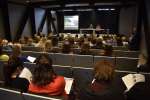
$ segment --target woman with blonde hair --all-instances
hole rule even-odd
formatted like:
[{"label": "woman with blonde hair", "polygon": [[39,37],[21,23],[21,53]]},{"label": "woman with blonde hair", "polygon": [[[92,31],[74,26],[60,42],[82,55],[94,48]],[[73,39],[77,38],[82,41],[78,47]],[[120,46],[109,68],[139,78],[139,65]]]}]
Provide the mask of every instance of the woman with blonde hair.
[{"label": "woman with blonde hair", "polygon": [[47,40],[45,44],[44,51],[47,52],[51,52],[52,47],[52,43],[51,40]]}]

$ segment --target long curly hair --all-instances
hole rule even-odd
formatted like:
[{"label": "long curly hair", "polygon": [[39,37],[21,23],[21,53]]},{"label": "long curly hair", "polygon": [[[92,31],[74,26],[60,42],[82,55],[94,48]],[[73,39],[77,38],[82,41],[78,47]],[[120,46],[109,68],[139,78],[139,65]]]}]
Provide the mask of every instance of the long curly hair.
[{"label": "long curly hair", "polygon": [[37,64],[36,68],[34,69],[32,79],[32,83],[40,87],[46,86],[47,85],[52,82],[54,81],[52,80],[56,78],[56,75],[54,71],[53,70],[52,66],[49,65],[51,64],[44,63],[46,64],[42,63],[44,64]]}]

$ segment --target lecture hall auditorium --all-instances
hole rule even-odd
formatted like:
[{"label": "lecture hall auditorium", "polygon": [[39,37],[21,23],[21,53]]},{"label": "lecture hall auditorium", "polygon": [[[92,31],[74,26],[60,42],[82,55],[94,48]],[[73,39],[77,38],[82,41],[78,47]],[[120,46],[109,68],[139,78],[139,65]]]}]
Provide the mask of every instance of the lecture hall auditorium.
[{"label": "lecture hall auditorium", "polygon": [[0,0],[0,99],[3,100],[149,100],[150,98],[150,30],[150,0]]}]

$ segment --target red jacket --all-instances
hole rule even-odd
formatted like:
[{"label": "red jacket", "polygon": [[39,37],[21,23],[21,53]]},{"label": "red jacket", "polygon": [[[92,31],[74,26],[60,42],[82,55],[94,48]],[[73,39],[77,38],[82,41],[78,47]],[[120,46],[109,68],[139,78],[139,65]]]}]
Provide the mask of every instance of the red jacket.
[{"label": "red jacket", "polygon": [[54,81],[49,84],[45,86],[41,87],[34,85],[36,84],[30,83],[29,87],[29,91],[34,93],[38,93],[42,94],[45,93],[43,94],[54,95],[61,95],[65,94],[65,80],[63,76],[58,76],[53,80]]}]

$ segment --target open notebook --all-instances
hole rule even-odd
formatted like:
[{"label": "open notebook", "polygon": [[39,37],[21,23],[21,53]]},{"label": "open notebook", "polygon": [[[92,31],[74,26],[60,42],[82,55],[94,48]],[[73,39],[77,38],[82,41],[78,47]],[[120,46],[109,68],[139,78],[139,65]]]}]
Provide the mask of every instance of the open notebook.
[{"label": "open notebook", "polygon": [[123,77],[122,78],[123,81],[126,87],[127,88],[125,92],[129,91],[136,83],[141,82],[145,82],[145,76],[141,74],[129,74]]},{"label": "open notebook", "polygon": [[[19,76],[21,78],[26,78],[30,83],[31,81],[32,75],[31,71],[27,68],[24,68]],[[66,77],[64,78],[66,83],[65,88],[66,93],[69,94],[72,86],[73,80],[73,78],[68,78]]]}]

